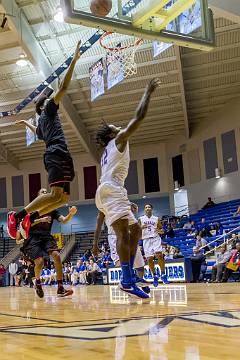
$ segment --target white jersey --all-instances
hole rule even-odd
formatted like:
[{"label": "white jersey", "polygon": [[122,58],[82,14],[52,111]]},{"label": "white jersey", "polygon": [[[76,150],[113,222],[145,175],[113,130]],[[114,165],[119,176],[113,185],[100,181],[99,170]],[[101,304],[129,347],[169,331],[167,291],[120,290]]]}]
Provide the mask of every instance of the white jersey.
[{"label": "white jersey", "polygon": [[127,143],[126,147],[123,153],[118,150],[114,139],[108,143],[105,149],[101,159],[101,176],[100,183],[111,182],[117,182],[119,185],[124,186],[124,182],[128,174],[129,165],[130,161],[129,147],[129,143]]},{"label": "white jersey", "polygon": [[149,219],[149,217],[145,215],[140,217],[141,225],[147,225],[147,227],[143,229],[142,230],[142,239],[154,238],[155,237],[159,236],[158,231],[158,223],[159,219],[157,216],[153,216],[153,214]]}]

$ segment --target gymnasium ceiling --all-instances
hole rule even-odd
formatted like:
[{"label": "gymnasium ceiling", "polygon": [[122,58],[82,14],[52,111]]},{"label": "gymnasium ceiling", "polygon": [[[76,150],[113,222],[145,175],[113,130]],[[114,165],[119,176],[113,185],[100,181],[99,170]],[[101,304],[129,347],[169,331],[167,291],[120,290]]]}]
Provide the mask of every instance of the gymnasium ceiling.
[{"label": "gymnasium ceiling", "polygon": [[[89,66],[105,54],[97,44],[85,53],[79,61],[68,93],[61,110],[64,130],[72,153],[84,153],[94,150],[94,135],[102,116],[107,121],[123,126],[132,116],[148,80],[157,75],[163,81],[160,89],[154,94],[146,121],[132,139],[132,144],[145,144],[169,141],[177,135],[182,134],[188,137],[194,125],[235,97],[239,97],[240,85],[240,17],[233,16],[214,7],[217,46],[211,53],[202,52],[184,48],[172,47],[153,60],[151,46],[145,45],[137,54],[138,74],[116,86],[94,102],[90,102]],[[59,0],[0,0],[0,14],[5,12],[3,5],[7,3],[11,13],[18,16],[7,16],[8,20],[6,26],[0,32],[0,111],[11,110],[69,56],[73,53],[78,39],[86,40],[96,31],[80,26],[56,23],[53,19]],[[16,119],[27,119],[34,114],[34,107],[31,103],[18,115],[0,119],[0,164],[8,162],[16,166],[23,160],[41,158],[44,150],[44,145],[40,142],[26,148],[25,130],[14,125]],[[14,64],[23,51],[29,60],[27,67],[21,68]],[[20,13],[22,19],[19,23]]]}]

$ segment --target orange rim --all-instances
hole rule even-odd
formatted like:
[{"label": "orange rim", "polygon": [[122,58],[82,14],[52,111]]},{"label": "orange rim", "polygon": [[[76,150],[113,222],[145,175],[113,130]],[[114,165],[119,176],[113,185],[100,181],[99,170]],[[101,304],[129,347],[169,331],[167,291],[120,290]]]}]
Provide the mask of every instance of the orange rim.
[{"label": "orange rim", "polygon": [[140,45],[142,42],[143,44],[143,39],[140,38],[138,39],[133,43],[127,46],[113,47],[109,47],[104,44],[103,41],[105,38],[113,34],[113,32],[105,32],[101,37],[99,41],[100,41],[100,45],[106,50],[110,52],[122,51],[126,49]]}]

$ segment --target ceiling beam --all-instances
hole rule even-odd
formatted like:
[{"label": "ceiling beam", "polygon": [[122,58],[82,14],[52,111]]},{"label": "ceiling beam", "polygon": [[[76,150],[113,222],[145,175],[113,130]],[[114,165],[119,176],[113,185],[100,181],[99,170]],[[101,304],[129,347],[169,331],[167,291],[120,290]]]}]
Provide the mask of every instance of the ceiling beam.
[{"label": "ceiling beam", "polygon": [[[0,2],[5,10],[6,13],[14,13],[15,17],[11,17],[9,21],[14,28],[18,35],[22,33],[22,45],[32,63],[37,69],[39,71],[41,70],[45,77],[48,77],[53,71],[52,67],[35,37],[27,20],[24,14],[18,6],[15,0],[0,0]],[[72,124],[80,139],[82,139],[84,148],[90,153],[94,152],[94,156],[97,151],[95,145],[89,141],[84,141],[85,138],[89,139],[89,134],[88,134],[84,124],[74,108],[68,95],[65,95],[61,105],[62,110],[65,115]],[[76,118],[78,123],[76,127]],[[20,15],[21,17],[21,25],[20,22]]]},{"label": "ceiling beam", "polygon": [[240,13],[239,0],[233,0],[229,1],[223,0],[208,0],[208,4],[213,11],[215,15],[222,17],[237,23],[240,23]]},{"label": "ceiling beam", "polygon": [[4,159],[7,162],[14,167],[14,168],[19,169],[19,161],[17,157],[9,150],[7,149],[5,145],[0,142],[0,158]]},{"label": "ceiling beam", "polygon": [[174,46],[176,57],[176,61],[179,73],[179,82],[181,94],[181,98],[183,114],[185,127],[185,134],[187,139],[188,139],[190,134],[189,131],[189,121],[188,116],[186,99],[185,92],[184,80],[183,73],[183,69],[181,57],[180,48],[180,47],[176,45]]}]

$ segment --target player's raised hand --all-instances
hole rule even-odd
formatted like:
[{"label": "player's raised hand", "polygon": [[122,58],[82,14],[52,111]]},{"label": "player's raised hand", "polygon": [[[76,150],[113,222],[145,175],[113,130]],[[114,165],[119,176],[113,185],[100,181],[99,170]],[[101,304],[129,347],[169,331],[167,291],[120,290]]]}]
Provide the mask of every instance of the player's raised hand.
[{"label": "player's raised hand", "polygon": [[150,93],[154,92],[156,88],[160,86],[161,82],[160,79],[156,78],[155,78],[153,79],[149,82],[149,83],[147,88]]},{"label": "player's raised hand", "polygon": [[77,61],[80,57],[81,55],[80,50],[81,44],[81,40],[80,40],[77,45],[76,48],[74,55],[74,59]]},{"label": "player's raised hand", "polygon": [[15,121],[14,125],[18,125],[16,126],[21,125],[25,125],[26,124],[25,120],[18,120],[16,121]]},{"label": "player's raised hand", "polygon": [[70,213],[73,217],[77,212],[77,208],[74,206],[70,207],[69,208],[69,215]]}]

